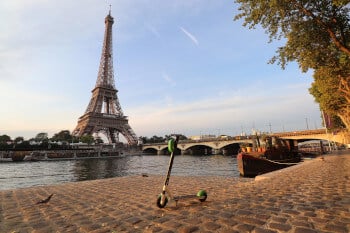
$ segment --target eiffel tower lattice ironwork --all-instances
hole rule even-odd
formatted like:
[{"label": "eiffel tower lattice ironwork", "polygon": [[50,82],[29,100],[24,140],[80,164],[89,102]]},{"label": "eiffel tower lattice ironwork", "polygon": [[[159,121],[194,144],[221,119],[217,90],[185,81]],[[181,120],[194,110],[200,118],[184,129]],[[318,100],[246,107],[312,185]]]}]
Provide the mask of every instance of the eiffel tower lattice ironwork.
[{"label": "eiffel tower lattice ironwork", "polygon": [[78,123],[72,134],[79,137],[85,135],[91,135],[95,133],[103,133],[108,139],[109,143],[114,143],[119,142],[119,133],[121,133],[126,139],[130,145],[135,145],[138,141],[136,135],[128,123],[128,118],[123,113],[117,95],[117,89],[115,88],[113,64],[112,41],[112,27],[114,20],[109,10],[109,14],[105,18],[105,30],[103,46],[97,81],[95,87],[92,91],[92,96],[88,106],[84,114],[78,119]]}]

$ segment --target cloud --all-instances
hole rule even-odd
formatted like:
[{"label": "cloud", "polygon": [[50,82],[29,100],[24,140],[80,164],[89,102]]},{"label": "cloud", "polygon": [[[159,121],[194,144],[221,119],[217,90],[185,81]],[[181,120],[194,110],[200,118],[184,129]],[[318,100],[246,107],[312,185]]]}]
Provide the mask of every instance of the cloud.
[{"label": "cloud", "polygon": [[176,84],[175,82],[168,74],[164,73],[162,75],[163,79],[173,86],[177,85]]},{"label": "cloud", "polygon": [[195,36],[193,35],[185,29],[182,27],[180,27],[180,28],[188,38],[190,38],[191,41],[198,46],[199,44],[199,43]]}]

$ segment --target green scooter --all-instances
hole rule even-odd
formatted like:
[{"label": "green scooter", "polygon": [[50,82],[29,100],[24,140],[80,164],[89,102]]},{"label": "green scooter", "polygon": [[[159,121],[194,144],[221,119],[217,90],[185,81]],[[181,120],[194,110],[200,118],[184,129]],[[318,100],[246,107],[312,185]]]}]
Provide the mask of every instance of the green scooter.
[{"label": "green scooter", "polygon": [[197,198],[200,202],[204,202],[207,198],[207,194],[205,190],[201,190],[195,195],[178,196],[176,197],[171,195],[171,194],[168,188],[171,172],[174,160],[174,153],[177,148],[177,144],[179,140],[179,135],[174,135],[175,139],[171,138],[168,142],[168,151],[171,153],[167,175],[165,180],[162,192],[160,194],[157,199],[157,206],[160,208],[164,208],[168,202],[170,200],[174,200],[176,203],[176,207],[178,202],[181,199],[193,198]]}]

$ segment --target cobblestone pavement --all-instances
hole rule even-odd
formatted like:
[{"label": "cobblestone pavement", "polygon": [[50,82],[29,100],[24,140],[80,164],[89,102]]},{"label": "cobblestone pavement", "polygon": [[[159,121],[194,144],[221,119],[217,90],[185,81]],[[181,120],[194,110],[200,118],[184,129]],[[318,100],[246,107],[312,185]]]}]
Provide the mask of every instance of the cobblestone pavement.
[{"label": "cobblestone pavement", "polygon": [[[259,180],[239,178],[207,177],[170,177],[170,188],[174,194],[180,195],[187,194],[196,194],[198,190],[205,189],[208,193],[208,199],[202,203],[194,199],[179,200],[177,207],[174,202],[169,202],[165,208],[159,209],[156,205],[156,199],[162,188],[164,177],[158,176],[144,176],[124,177],[40,187],[11,190],[0,192],[0,232],[93,232],[97,233],[112,232],[160,232],[164,233],[177,232],[241,232],[264,233],[282,232],[301,233],[328,232],[350,232],[350,155],[326,156],[322,159],[317,158],[309,162],[276,172],[267,179]],[[54,194],[48,203],[36,204],[40,200],[47,198],[50,194]]]}]

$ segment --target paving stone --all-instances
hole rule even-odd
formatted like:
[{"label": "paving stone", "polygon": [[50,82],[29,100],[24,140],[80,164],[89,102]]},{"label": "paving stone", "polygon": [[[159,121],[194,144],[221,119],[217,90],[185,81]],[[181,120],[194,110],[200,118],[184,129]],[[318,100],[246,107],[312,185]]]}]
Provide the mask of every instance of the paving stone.
[{"label": "paving stone", "polygon": [[126,221],[134,225],[139,223],[142,222],[142,219],[141,219],[137,217],[132,217],[126,220]]},{"label": "paving stone", "polygon": [[95,230],[89,232],[91,233],[108,233],[112,232],[108,229],[97,229]]},{"label": "paving stone", "polygon": [[220,229],[220,233],[241,233],[237,231],[230,228],[228,229]]},{"label": "paving stone", "polygon": [[220,227],[221,229],[221,225],[218,224],[213,222],[207,222],[203,224],[205,228],[206,229],[210,231],[214,231],[219,229]]},{"label": "paving stone", "polygon": [[307,228],[311,226],[309,225],[313,225],[312,224],[306,221],[302,221],[294,220],[290,222],[292,223],[291,224],[294,226],[299,227],[305,227]]},{"label": "paving stone", "polygon": [[[163,229],[160,227],[148,227],[150,228],[145,228],[144,231],[144,233],[152,233],[161,232]],[[166,231],[168,231],[167,229]],[[126,232],[128,232],[127,230]]]},{"label": "paving stone", "polygon": [[317,214],[315,212],[305,211],[303,215],[309,217],[317,217]]},{"label": "paving stone", "polygon": [[286,223],[287,219],[288,218],[283,218],[274,216],[274,217],[271,218],[272,221],[279,223]]},{"label": "paving stone", "polygon": [[225,218],[230,219],[234,216],[233,215],[232,213],[223,212],[225,213],[221,213],[219,214],[220,218]]},{"label": "paving stone", "polygon": [[240,232],[251,232],[255,227],[251,225],[245,224],[239,224],[234,228],[236,229]]},{"label": "paving stone", "polygon": [[301,213],[299,211],[287,209],[288,210],[283,210],[283,214],[284,213],[292,215],[298,215]]},{"label": "paving stone", "polygon": [[278,232],[274,230],[266,229],[258,227],[257,227],[251,232],[254,233],[278,233]]},{"label": "paving stone", "polygon": [[350,226],[342,225],[337,225],[327,224],[325,228],[325,230],[327,230],[331,231],[335,233],[337,232],[338,233],[349,233],[350,231]]},{"label": "paving stone", "polygon": [[170,230],[165,230],[161,231],[161,233],[174,233],[174,231]]},{"label": "paving stone", "polygon": [[218,223],[225,226],[229,228],[231,228],[239,223],[232,219],[218,219],[217,223]]},{"label": "paving stone", "polygon": [[254,218],[259,219],[265,221],[266,221],[271,218],[271,215],[258,213],[259,214],[255,214],[254,217]]},{"label": "paving stone", "polygon": [[89,224],[82,224],[80,228],[81,229],[85,231],[90,232],[101,228],[102,227],[98,224],[91,223]]},{"label": "paving stone", "polygon": [[177,231],[180,233],[190,233],[194,232],[199,231],[199,227],[197,226],[185,226],[187,227],[182,227]]},{"label": "paving stone", "polygon": [[291,225],[278,223],[270,223],[269,226],[271,229],[274,229],[282,231],[289,231],[292,227]]},{"label": "paving stone", "polygon": [[294,233],[319,233],[319,232],[313,229],[306,228],[300,227],[296,227],[296,230],[295,228]]},{"label": "paving stone", "polygon": [[253,225],[264,225],[266,222],[262,220],[257,219],[248,217],[245,217],[242,221],[242,222]]},{"label": "paving stone", "polygon": [[247,210],[239,210],[235,213],[238,215],[250,215],[253,213],[251,211]]},{"label": "paving stone", "polygon": [[176,229],[182,226],[183,226],[183,224],[177,221],[170,221],[172,220],[164,222],[160,225],[163,227],[167,228]]}]

